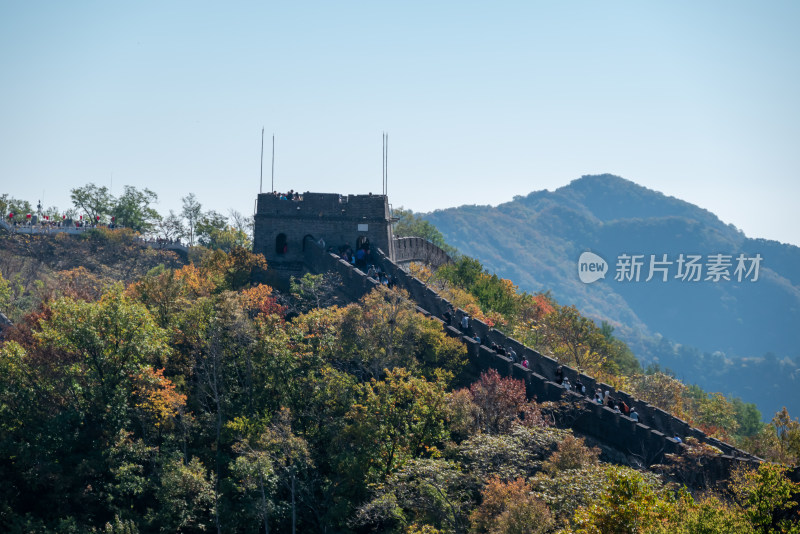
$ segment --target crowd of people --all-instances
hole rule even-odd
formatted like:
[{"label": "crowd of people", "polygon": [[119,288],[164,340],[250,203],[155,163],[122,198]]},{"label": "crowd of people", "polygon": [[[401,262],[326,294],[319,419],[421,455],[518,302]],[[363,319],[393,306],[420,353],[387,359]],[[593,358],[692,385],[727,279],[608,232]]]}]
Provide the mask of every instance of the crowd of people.
[{"label": "crowd of people", "polygon": [[97,221],[93,221],[89,219],[74,220],[70,219],[55,220],[30,218],[24,221],[20,221],[13,219],[7,221],[8,225],[15,228],[29,228],[37,230],[62,229],[89,229],[101,227],[107,227],[112,229],[118,227],[115,223],[103,224]]},{"label": "crowd of people", "polygon": [[299,192],[295,192],[294,190],[290,190],[285,193],[274,191],[272,193],[275,197],[281,200],[293,200],[297,201],[301,199]]},{"label": "crowd of people", "polygon": [[395,283],[394,277],[382,269],[380,265],[375,264],[372,257],[369,240],[365,239],[354,253],[349,245],[341,247],[338,253],[341,258],[355,267],[363,271],[370,277],[390,288],[394,287]]}]

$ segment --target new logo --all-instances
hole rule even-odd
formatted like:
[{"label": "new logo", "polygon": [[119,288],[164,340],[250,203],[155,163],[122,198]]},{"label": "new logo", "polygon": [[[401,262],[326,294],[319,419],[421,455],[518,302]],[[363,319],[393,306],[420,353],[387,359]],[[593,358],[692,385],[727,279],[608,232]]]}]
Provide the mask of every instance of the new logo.
[{"label": "new logo", "polygon": [[586,284],[592,283],[601,278],[605,278],[608,269],[608,265],[604,259],[598,255],[588,251],[581,254],[578,261],[578,274],[580,281]]}]

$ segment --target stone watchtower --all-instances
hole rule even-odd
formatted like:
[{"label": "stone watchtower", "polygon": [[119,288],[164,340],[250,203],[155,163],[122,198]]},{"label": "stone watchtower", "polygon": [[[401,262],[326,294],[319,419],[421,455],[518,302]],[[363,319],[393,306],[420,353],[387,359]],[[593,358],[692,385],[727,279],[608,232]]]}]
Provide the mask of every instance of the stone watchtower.
[{"label": "stone watchtower", "polygon": [[388,198],[384,195],[347,195],[307,192],[292,200],[282,200],[271,193],[258,194],[254,233],[254,252],[264,254],[270,270],[281,272],[285,278],[291,275],[300,276],[304,270],[304,248],[310,240],[335,253],[348,246],[355,252],[365,241],[369,242],[371,250],[380,249],[390,258],[394,258],[394,247]]}]

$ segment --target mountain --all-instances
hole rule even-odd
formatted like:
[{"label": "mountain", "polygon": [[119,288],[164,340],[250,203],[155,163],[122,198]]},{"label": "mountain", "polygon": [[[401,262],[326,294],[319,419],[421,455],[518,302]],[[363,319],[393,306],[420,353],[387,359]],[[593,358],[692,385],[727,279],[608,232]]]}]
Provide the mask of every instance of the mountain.
[{"label": "mountain", "polygon": [[[800,411],[800,292],[800,247],[759,239],[751,239],[710,212],[692,204],[643,187],[619,177],[608,174],[582,177],[554,191],[536,191],[499,206],[465,206],[424,214],[461,253],[478,258],[487,268],[530,292],[550,291],[560,303],[574,304],[586,314],[612,324],[645,365],[652,362],[671,369],[680,377],[708,389],[731,393],[758,404],[767,418],[785,404],[792,412]],[[592,252],[607,262],[606,276],[592,283],[582,283],[578,275],[578,260],[584,252]],[[631,271],[619,272],[627,256],[641,262],[638,282]],[[699,256],[700,280],[692,281],[696,273],[686,271],[686,262],[691,255]],[[714,265],[729,278],[714,275]],[[649,282],[651,264],[655,269]]]}]

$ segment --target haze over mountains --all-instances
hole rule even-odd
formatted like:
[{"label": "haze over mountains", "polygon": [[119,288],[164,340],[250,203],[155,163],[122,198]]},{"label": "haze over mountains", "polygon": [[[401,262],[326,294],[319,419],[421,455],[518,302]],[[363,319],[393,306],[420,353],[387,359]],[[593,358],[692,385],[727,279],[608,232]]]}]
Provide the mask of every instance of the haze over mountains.
[{"label": "haze over mountains", "polygon": [[[555,191],[536,191],[499,206],[462,206],[422,215],[444,233],[445,239],[462,253],[479,259],[489,270],[511,280],[528,292],[550,291],[561,304],[572,304],[597,320],[606,320],[616,327],[615,333],[629,344],[644,365],[655,363],[673,370],[679,378],[709,390],[733,394],[758,405],[767,420],[784,405],[795,414],[800,408],[800,247],[746,236],[733,226],[723,223],[713,213],[689,203],[646,188],[609,174],[583,177]],[[578,277],[578,258],[589,250],[607,261],[606,277],[587,285]],[[620,266],[630,262],[625,255],[642,262],[638,279],[629,269],[621,277]],[[696,255],[700,273],[689,271],[685,262]],[[651,259],[655,268],[649,282]]]}]

